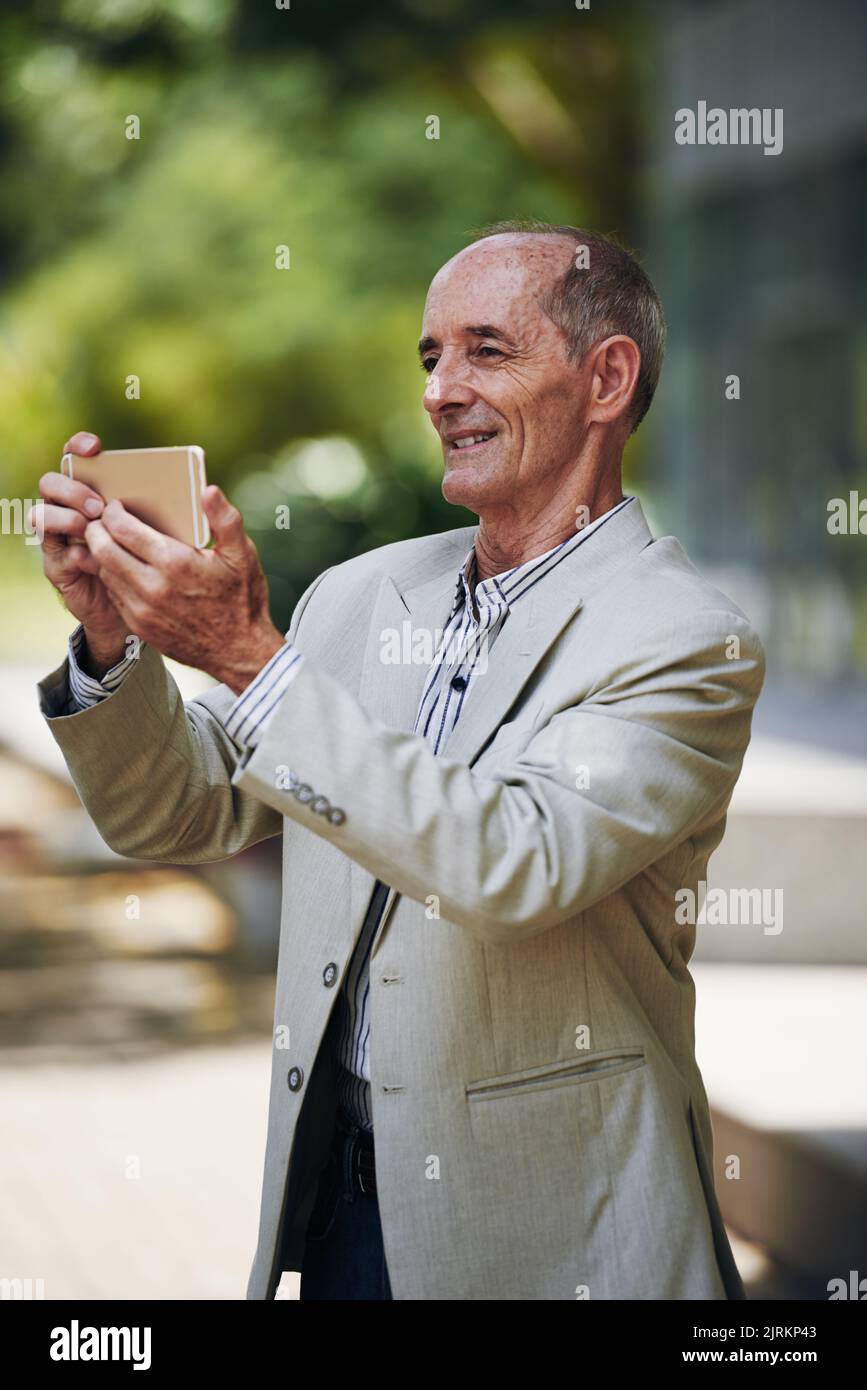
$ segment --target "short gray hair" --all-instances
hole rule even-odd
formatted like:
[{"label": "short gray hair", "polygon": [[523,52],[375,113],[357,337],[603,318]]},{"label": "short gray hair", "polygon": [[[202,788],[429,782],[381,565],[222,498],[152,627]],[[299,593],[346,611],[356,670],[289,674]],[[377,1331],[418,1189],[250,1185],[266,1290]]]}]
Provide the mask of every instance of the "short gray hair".
[{"label": "short gray hair", "polygon": [[666,328],[661,302],[649,278],[632,252],[614,237],[569,226],[550,224],[537,219],[512,219],[487,225],[473,234],[475,242],[503,234],[561,235],[588,249],[589,265],[581,270],[573,261],[552,289],[546,291],[539,301],[544,313],[565,333],[569,360],[580,360],[594,344],[618,333],[633,338],[640,351],[640,369],[631,407],[631,434],[635,432],[650,407],[660,375],[665,348]]}]

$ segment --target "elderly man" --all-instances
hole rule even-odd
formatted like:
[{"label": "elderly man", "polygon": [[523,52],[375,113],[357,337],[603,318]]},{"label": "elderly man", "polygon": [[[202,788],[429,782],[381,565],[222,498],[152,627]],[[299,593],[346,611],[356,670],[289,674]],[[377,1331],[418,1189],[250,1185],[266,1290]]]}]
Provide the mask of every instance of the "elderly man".
[{"label": "elderly man", "polygon": [[[621,451],[651,404],[663,357],[664,323],[656,291],[632,256],[608,239],[573,228],[500,223],[442,267],[428,290],[420,348],[429,416],[443,443],[445,498],[478,514],[479,525],[393,543],[324,571],[301,596],[285,639],[269,619],[265,580],[239,514],[215,486],[204,495],[216,546],[194,553],[56,472],[43,477],[45,571],[79,621],[66,662],[40,684],[42,708],[86,806],[109,845],[126,856],[185,864],[223,859],[268,836],[283,833],[284,885],[269,1118],[259,1239],[247,1297],[271,1299],[284,1270],[301,1270],[301,1299],[719,1299],[744,1297],[714,1194],[709,1107],[694,1052],[693,927],[676,919],[676,893],[704,879],[741,766],[764,669],[762,646],[742,611],[698,574],[675,538],[653,539],[637,499],[621,492]],[[185,706],[162,656],[202,668],[220,683]],[[75,435],[67,449],[97,451],[95,435]]]}]

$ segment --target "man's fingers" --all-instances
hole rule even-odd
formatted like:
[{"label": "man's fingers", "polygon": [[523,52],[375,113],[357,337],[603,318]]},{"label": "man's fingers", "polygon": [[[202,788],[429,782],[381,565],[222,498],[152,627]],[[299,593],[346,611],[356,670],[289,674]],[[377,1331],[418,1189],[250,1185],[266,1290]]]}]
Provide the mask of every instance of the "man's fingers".
[{"label": "man's fingers", "polygon": [[41,542],[54,538],[58,547],[65,544],[61,537],[73,537],[83,540],[88,519],[79,512],[69,507],[43,503],[35,503],[28,511],[28,524],[38,536]]},{"label": "man's fingers", "polygon": [[146,595],[152,583],[151,577],[153,573],[150,567],[117,543],[101,520],[95,520],[88,523],[85,532],[85,539],[89,550],[98,563],[100,576],[107,587],[111,586],[134,595]]},{"label": "man's fingers", "polygon": [[250,542],[245,531],[242,516],[239,510],[231,504],[220,488],[212,484],[205,488],[202,494],[202,504],[209,521],[217,551],[227,558],[233,557],[246,558]]},{"label": "man's fingers", "polygon": [[128,552],[146,563],[165,569],[175,562],[179,564],[190,557],[190,547],[154,529],[126,510],[121,502],[113,499],[105,508],[100,520],[113,539]]},{"label": "man's fingers", "polygon": [[105,504],[99,493],[85,483],[74,480],[56,470],[43,475],[39,480],[39,492],[45,501],[74,509],[88,517],[100,516]]},{"label": "man's fingers", "polygon": [[99,576],[99,563],[89,550],[86,544],[77,542],[66,547],[65,553],[68,558],[68,563],[76,571]]},{"label": "man's fingers", "polygon": [[98,576],[98,565],[84,542],[67,543],[63,536],[52,536],[48,535],[42,544],[43,566],[45,574],[54,585],[62,589],[77,581],[83,573]]},{"label": "man's fingers", "polygon": [[84,456],[91,456],[101,451],[101,440],[93,433],[85,431],[79,431],[66,441],[63,450],[64,454],[69,452]]}]

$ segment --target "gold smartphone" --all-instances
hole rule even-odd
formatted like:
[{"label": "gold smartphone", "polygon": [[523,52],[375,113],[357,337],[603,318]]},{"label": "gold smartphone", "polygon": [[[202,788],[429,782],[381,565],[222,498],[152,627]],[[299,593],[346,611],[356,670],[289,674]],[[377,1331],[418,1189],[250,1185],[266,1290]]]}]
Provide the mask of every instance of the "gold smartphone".
[{"label": "gold smartphone", "polygon": [[206,485],[205,454],[200,446],[175,446],[171,447],[122,450],[105,450],[91,457],[68,453],[61,459],[61,473],[89,485],[107,501],[120,500],[129,511],[154,529],[196,548],[206,547],[210,539],[208,520],[202,508],[201,495]]}]

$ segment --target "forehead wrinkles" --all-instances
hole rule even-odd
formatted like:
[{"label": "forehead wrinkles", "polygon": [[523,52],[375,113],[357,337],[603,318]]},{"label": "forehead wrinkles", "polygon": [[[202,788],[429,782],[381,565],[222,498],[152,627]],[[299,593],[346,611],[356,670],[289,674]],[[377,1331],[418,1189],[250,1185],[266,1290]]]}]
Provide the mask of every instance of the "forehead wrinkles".
[{"label": "forehead wrinkles", "polygon": [[508,329],[538,334],[546,329],[557,331],[538,304],[541,296],[566,269],[571,259],[572,245],[566,238],[517,236],[509,235],[475,244],[458,253],[438,271],[431,284],[425,306],[425,332],[434,331],[428,319],[437,318],[437,327],[445,331],[457,331],[469,324],[493,323]]}]

